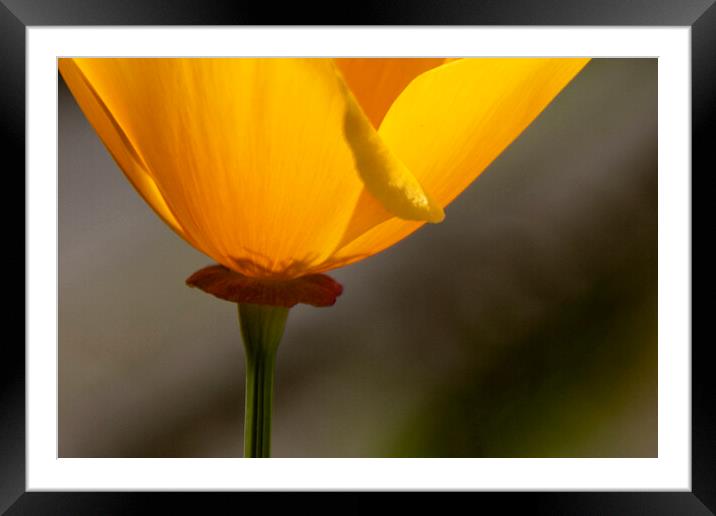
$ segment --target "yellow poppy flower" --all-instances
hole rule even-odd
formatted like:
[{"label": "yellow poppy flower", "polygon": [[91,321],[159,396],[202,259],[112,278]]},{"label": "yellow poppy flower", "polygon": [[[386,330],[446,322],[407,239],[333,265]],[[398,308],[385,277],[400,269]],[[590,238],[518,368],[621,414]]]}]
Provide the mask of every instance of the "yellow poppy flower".
[{"label": "yellow poppy flower", "polygon": [[156,213],[183,239],[219,263],[196,272],[186,282],[224,299],[237,302],[246,352],[245,457],[269,457],[275,355],[291,305],[301,302],[322,306],[333,304],[343,288],[323,272],[371,256],[396,243],[427,222],[441,222],[446,207],[533,121],[589,59],[114,59],[60,59],[59,70],[88,119],[124,173]]},{"label": "yellow poppy flower", "polygon": [[59,69],[79,105],[122,170],[154,211],[183,239],[225,267],[250,278],[290,280],[323,272],[374,255],[404,238],[427,222],[441,222],[446,207],[525,129],[579,71],[589,59],[332,59],[230,58],[208,59],[68,58],[59,60]]}]

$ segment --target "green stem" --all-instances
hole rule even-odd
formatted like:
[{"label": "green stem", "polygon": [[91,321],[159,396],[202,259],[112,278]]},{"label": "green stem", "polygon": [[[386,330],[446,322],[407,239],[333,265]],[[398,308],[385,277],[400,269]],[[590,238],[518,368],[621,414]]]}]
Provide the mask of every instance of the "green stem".
[{"label": "green stem", "polygon": [[246,355],[246,387],[244,437],[244,457],[270,457],[271,419],[276,352],[283,334],[288,313],[288,308],[244,303],[239,305],[239,317]]}]

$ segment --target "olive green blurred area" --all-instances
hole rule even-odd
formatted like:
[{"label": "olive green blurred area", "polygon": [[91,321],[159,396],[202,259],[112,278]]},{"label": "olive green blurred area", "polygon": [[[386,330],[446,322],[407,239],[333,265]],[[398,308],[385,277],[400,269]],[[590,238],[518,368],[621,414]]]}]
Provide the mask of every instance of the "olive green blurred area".
[{"label": "olive green blurred area", "polygon": [[[657,61],[653,59],[594,59],[545,111],[447,210],[443,224],[429,225],[380,255],[331,273],[346,289],[332,308],[297,307],[291,311],[278,359],[272,454],[278,457],[650,457],[657,456]],[[212,262],[177,237],[146,206],[112,160],[59,79],[59,453],[61,457],[237,457],[242,455],[244,358],[235,306],[183,285],[186,276]]]}]

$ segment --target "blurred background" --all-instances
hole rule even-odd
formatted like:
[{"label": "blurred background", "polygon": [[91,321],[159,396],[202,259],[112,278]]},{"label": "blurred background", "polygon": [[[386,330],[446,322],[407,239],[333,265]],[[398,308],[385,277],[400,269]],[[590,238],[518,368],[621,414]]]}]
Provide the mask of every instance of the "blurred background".
[{"label": "blurred background", "polygon": [[[540,116],[447,210],[445,223],[427,226],[382,254],[331,273],[346,289],[334,307],[321,309],[300,305],[291,311],[278,358],[272,453],[276,457],[647,457],[657,456],[657,65],[655,59],[594,59]],[[212,261],[187,245],[157,218],[122,175],[59,78],[59,453],[61,457],[241,457],[243,433],[244,359],[235,306],[184,285],[185,277]]]}]

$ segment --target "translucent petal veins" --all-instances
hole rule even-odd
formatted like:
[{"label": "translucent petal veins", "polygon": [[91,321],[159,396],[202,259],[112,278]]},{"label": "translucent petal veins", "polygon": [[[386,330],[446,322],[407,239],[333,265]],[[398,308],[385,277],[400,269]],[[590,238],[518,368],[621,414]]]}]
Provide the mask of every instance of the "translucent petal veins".
[{"label": "translucent petal veins", "polygon": [[[209,276],[233,292],[245,278],[262,279],[257,296],[276,295],[268,280],[283,283],[358,261],[393,245],[427,222],[440,222],[444,217],[443,208],[465,189],[543,110],[589,59],[461,59],[457,60],[385,59],[153,59],[60,59],[60,71],[91,124],[133,185],[163,220],[190,243],[238,276]],[[326,279],[301,285],[308,290]]]}]

